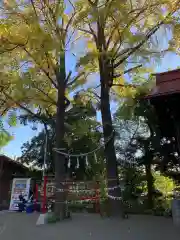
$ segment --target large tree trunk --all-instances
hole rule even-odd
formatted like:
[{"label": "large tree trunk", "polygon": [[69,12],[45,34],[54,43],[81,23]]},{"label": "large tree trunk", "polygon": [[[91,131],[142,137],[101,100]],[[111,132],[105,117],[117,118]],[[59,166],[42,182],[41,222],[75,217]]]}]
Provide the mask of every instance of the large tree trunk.
[{"label": "large tree trunk", "polygon": [[[119,185],[119,179],[117,165],[117,161],[115,152],[114,141],[114,134],[113,130],[111,113],[110,108],[109,94],[107,90],[108,89],[106,89],[102,87],[101,90],[101,111],[102,117],[103,131],[105,143],[106,141],[105,148],[106,163],[107,169],[108,187],[111,188],[115,186]],[[121,213],[121,205],[119,200],[116,200],[109,198],[109,202],[110,212],[111,215],[116,215],[120,213]],[[119,197],[120,197],[120,189],[117,188],[116,190],[109,190],[108,192],[110,196]]]},{"label": "large tree trunk", "polygon": [[[106,143],[105,146],[106,167],[107,168],[108,188],[111,188],[116,186],[119,185],[119,181],[117,165],[117,161],[115,152],[114,141],[114,133],[112,124],[112,120],[110,108],[110,104],[109,93],[108,89],[102,86],[101,87],[101,109],[102,119],[103,129],[104,139]],[[122,207],[121,202],[120,200],[116,200],[109,198],[109,211],[111,216],[122,214]],[[109,190],[108,192],[109,196],[120,197],[121,193],[119,188],[118,188],[114,190]]]},{"label": "large tree trunk", "polygon": [[[65,62],[65,54],[61,55],[60,62],[60,70],[59,68],[57,72],[58,92],[57,106],[56,125],[56,141],[55,145],[56,149],[63,149],[65,145],[64,144],[64,139],[65,127],[64,123],[65,119],[65,90],[66,86],[65,79],[66,81]],[[65,181],[66,177],[65,158],[65,156],[56,152],[55,153],[55,178],[56,192],[55,213],[58,218],[59,216],[61,220],[65,219],[67,215],[66,202],[66,192],[60,192],[59,189],[64,189],[65,191],[65,187],[62,183]]]},{"label": "large tree trunk", "polygon": [[[110,60],[107,55],[102,53],[106,52],[106,40],[105,38],[104,29],[99,20],[97,24],[98,33],[97,36],[97,47],[99,52],[101,53],[99,57],[99,69],[100,73],[101,91],[101,111],[103,128],[103,132],[105,144],[105,151],[106,163],[108,183],[108,189],[119,185],[119,181],[116,156],[114,144],[114,130],[112,124],[112,119],[110,107],[110,91],[111,85],[113,81],[113,78],[110,65]],[[122,205],[120,200],[116,200],[109,197],[109,214],[112,216],[122,214]],[[113,197],[120,197],[121,193],[120,188],[116,188],[116,189],[108,191],[108,194]]]},{"label": "large tree trunk", "polygon": [[153,198],[154,184],[153,177],[151,169],[151,164],[147,164],[145,165],[146,177],[147,185],[148,197],[147,195],[148,199],[147,198],[148,202],[148,208],[151,209],[153,208],[154,204]]},{"label": "large tree trunk", "polygon": [[[117,165],[117,161],[114,144],[114,130],[112,124],[112,119],[110,107],[110,88],[109,83],[110,75],[108,71],[108,66],[106,65],[107,59],[104,59],[102,56],[99,60],[100,73],[101,91],[101,112],[102,118],[103,132],[105,144],[105,150],[106,164],[107,172],[108,184],[108,188],[112,188],[119,185],[119,179]],[[122,214],[122,205],[120,200],[116,200],[112,198],[114,197],[120,197],[121,193],[120,188],[117,188],[113,190],[108,190],[108,194],[113,197],[109,197],[109,207],[108,211],[111,216],[120,215]]]}]

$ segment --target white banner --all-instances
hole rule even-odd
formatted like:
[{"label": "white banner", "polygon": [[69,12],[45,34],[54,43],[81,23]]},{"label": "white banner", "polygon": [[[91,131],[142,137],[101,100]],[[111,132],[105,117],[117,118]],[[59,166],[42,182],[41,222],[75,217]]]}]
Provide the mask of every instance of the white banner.
[{"label": "white banner", "polygon": [[11,194],[11,198],[9,210],[13,210],[14,211],[18,210],[19,196],[21,193],[25,199],[28,200],[30,187],[31,179],[32,178],[14,178],[13,181]]}]

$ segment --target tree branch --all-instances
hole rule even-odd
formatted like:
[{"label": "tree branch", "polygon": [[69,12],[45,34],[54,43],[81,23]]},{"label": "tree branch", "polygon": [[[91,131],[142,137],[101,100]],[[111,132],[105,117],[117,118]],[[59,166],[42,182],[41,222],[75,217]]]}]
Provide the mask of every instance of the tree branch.
[{"label": "tree branch", "polygon": [[89,96],[92,97],[90,94],[93,94],[94,95],[97,102],[100,103],[100,101],[101,97],[94,91],[88,90],[82,90],[77,93],[83,93],[84,92],[88,95],[89,92]]},{"label": "tree branch", "polygon": [[93,0],[89,0],[87,1],[91,4],[90,5],[94,7],[95,6],[97,6],[98,0],[95,0],[95,2],[91,1]]},{"label": "tree branch", "polygon": [[[120,65],[126,60],[140,48],[149,40],[152,35],[156,33],[159,29],[165,22],[170,16],[176,12],[176,9],[173,10],[159,23],[150,30],[142,41],[134,47],[129,50],[128,54],[117,62],[114,66],[114,68],[116,68]],[[177,4],[180,2],[179,0]]]},{"label": "tree branch", "polygon": [[72,81],[67,84],[67,87],[73,85],[78,79],[79,78],[83,75],[84,75],[84,72],[83,72],[79,74],[72,80]]},{"label": "tree branch", "polygon": [[4,54],[4,53],[13,51],[14,50],[19,47],[21,46],[17,45],[16,46],[9,49],[3,50],[5,51],[0,51],[0,54]]},{"label": "tree branch", "polygon": [[[94,94],[95,97],[100,100],[102,98],[94,91],[89,91],[89,90],[87,91],[93,94]],[[100,102],[100,101],[99,100],[99,102]]]},{"label": "tree branch", "polygon": [[77,28],[78,30],[84,32],[84,33],[88,33],[88,34],[92,35],[94,34],[90,31],[85,29],[80,28]]},{"label": "tree branch", "polygon": [[[47,7],[51,16],[54,23],[55,29],[56,34],[58,35],[59,39],[61,39],[63,35],[61,31],[60,33],[60,29],[58,26],[58,22],[57,24],[58,19],[56,19],[56,17],[53,12],[50,6],[47,6],[47,4],[45,3]],[[62,25],[61,25],[63,29],[63,18],[62,19]],[[62,32],[64,30],[62,29],[61,29]]]},{"label": "tree branch", "polygon": [[67,33],[72,22],[76,14],[76,12],[74,12],[70,18],[66,26],[65,31]]},{"label": "tree branch", "polygon": [[74,11],[76,10],[74,5],[71,0],[68,0],[68,1],[72,7]]},{"label": "tree branch", "polygon": [[135,71],[134,70],[142,67],[142,64],[139,65],[126,70],[122,73],[114,75],[113,78],[117,78],[123,75],[131,72],[131,71]]},{"label": "tree branch", "polygon": [[40,121],[44,123],[46,123],[46,122],[43,116],[42,117],[40,112],[40,114],[34,113],[29,109],[28,108],[24,106],[20,103],[16,101],[8,94],[4,92],[4,95],[13,102],[21,109],[28,113],[28,114],[34,118],[35,118]]},{"label": "tree branch", "polygon": [[36,60],[30,52],[25,48],[23,48],[26,53],[30,56],[35,63],[36,64],[41,68],[39,69],[43,71],[43,72],[48,78],[51,82],[53,86],[57,89],[58,88],[56,83],[55,82],[50,76],[48,72],[43,68],[41,66]]},{"label": "tree branch", "polygon": [[[141,11],[137,13],[135,17],[131,19],[129,23],[127,23],[127,24],[124,28],[121,34],[119,32],[119,35],[120,39],[115,42],[113,47],[111,50],[113,53],[115,51],[115,55],[116,57],[116,53],[117,54],[119,50],[122,45],[122,41],[123,35],[127,28],[128,29],[131,25],[140,15],[140,14],[144,12],[144,9],[141,9]],[[118,44],[118,41],[120,41],[120,44],[118,48],[116,49],[117,44]],[[109,43],[110,45],[110,42]],[[115,50],[117,51],[114,50],[117,49]]]},{"label": "tree branch", "polygon": [[97,42],[97,37],[95,33],[95,32],[90,24],[90,22],[88,25],[90,30],[79,28],[76,29],[85,33],[87,33],[93,36],[94,40],[96,43],[97,45],[98,40]]},{"label": "tree branch", "polygon": [[13,99],[10,95],[5,92],[3,92],[4,95],[18,106],[23,110],[34,116],[36,116],[36,114],[35,114],[30,110],[18,102]]},{"label": "tree branch", "polygon": [[72,74],[72,71],[69,71],[68,76],[67,76],[65,81],[66,83],[67,84]]},{"label": "tree branch", "polygon": [[121,18],[120,21],[117,22],[114,27],[107,41],[107,45],[106,43],[107,48],[108,48],[110,44],[112,39],[115,32],[118,28],[119,25],[121,21]]},{"label": "tree branch", "polygon": [[33,0],[30,0],[32,6],[37,19],[38,19],[38,15],[35,7],[34,2]]},{"label": "tree branch", "polygon": [[97,44],[98,42],[98,40],[94,30],[93,29],[90,23],[88,25],[90,30],[92,31],[90,31],[94,38],[95,43]]},{"label": "tree branch", "polygon": [[[72,39],[75,32],[75,31],[74,29],[71,33],[71,34],[68,38],[66,42],[65,48],[68,46]],[[76,38],[73,42],[72,40],[72,44],[78,40]],[[79,36],[78,39],[80,38]]]},{"label": "tree branch", "polygon": [[53,99],[46,93],[41,89],[40,89],[36,86],[34,85],[33,87],[36,89],[49,99],[51,103],[55,105],[56,106],[57,106],[57,102]]},{"label": "tree branch", "polygon": [[127,88],[131,87],[132,88],[137,88],[138,86],[139,85],[130,84],[124,85],[126,84],[112,84],[112,86],[118,86]]}]

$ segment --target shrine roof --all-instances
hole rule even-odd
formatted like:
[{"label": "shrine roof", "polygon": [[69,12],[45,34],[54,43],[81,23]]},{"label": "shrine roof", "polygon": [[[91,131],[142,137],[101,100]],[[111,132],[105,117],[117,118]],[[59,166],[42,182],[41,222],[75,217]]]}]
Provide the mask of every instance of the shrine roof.
[{"label": "shrine roof", "polygon": [[152,89],[150,93],[147,97],[148,98],[165,95],[168,95],[176,93],[180,93],[180,69],[177,69],[175,70],[164,72],[154,74],[155,77],[156,75],[156,86]]},{"label": "shrine roof", "polygon": [[0,163],[2,161],[6,163],[8,163],[13,167],[20,168],[24,170],[28,170],[24,165],[10,158],[9,157],[2,154],[0,154]]},{"label": "shrine roof", "polygon": [[154,73],[154,75],[165,75],[179,72],[180,74],[180,69],[176,69],[172,70],[163,72]]}]

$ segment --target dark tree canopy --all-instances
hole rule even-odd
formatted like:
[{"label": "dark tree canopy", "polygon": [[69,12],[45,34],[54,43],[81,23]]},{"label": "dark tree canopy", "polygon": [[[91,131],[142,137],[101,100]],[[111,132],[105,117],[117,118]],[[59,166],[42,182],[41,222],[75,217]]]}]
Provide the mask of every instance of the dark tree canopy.
[{"label": "dark tree canopy", "polygon": [[[81,104],[72,107],[67,113],[66,123],[65,142],[66,153],[81,154],[89,152],[95,149],[100,142],[102,135],[99,128],[101,124],[96,121],[96,112],[90,103],[85,105]],[[22,145],[22,155],[19,160],[28,164],[32,164],[39,168],[43,168],[44,158],[45,145],[46,133],[43,129],[38,135],[34,137],[29,141]],[[55,134],[55,130],[54,125],[52,119],[48,119],[48,117],[43,115],[41,119],[46,119],[47,132],[48,136],[47,149],[47,162],[48,172],[54,174],[54,154],[55,140],[54,136]],[[71,177],[73,173],[76,173],[77,178],[81,179],[85,177],[90,178],[92,177],[94,169],[91,166],[87,169],[85,156],[78,158],[79,164],[79,168],[77,168],[78,163],[76,157],[72,157],[70,160],[71,165],[68,169],[68,164],[69,160],[67,156],[66,161],[66,168]],[[26,115],[20,117],[21,121],[25,124],[29,122],[33,123],[33,129],[39,121]],[[89,167],[94,164],[94,154],[88,156]],[[96,153],[102,155],[102,152]]]}]

